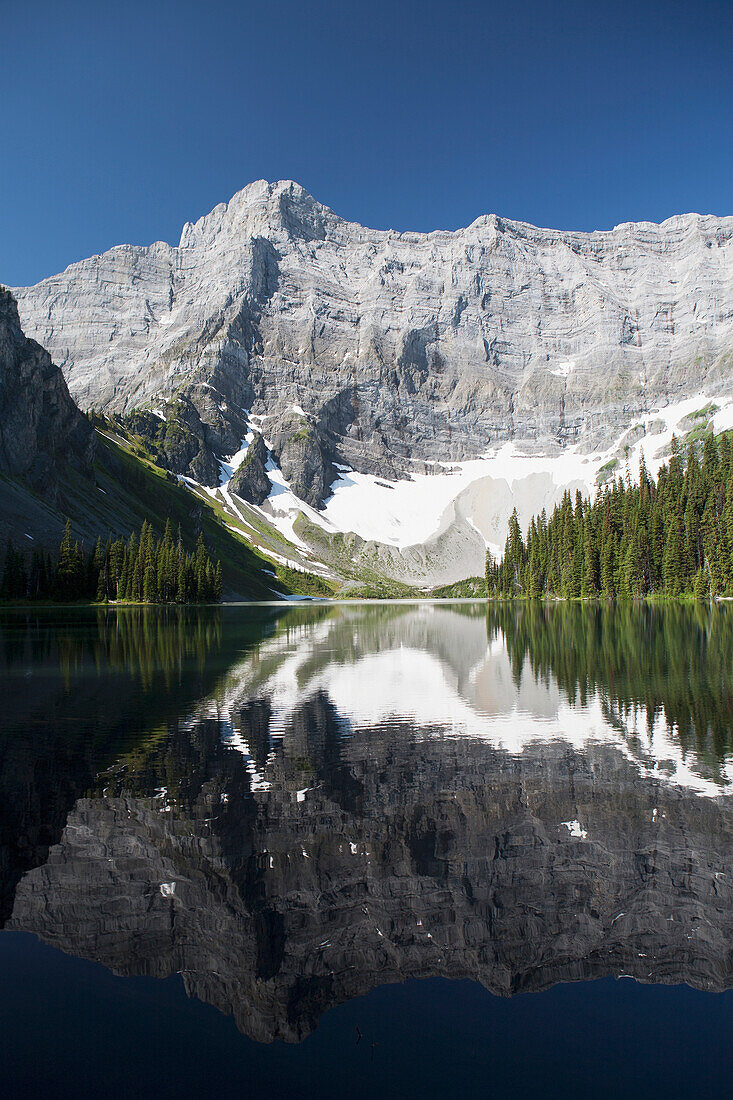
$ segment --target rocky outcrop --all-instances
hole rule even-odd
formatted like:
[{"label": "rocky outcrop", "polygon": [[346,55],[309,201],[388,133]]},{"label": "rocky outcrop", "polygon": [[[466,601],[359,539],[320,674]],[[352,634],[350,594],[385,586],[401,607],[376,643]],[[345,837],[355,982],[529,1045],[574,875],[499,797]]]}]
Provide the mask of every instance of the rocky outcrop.
[{"label": "rocky outcrop", "polygon": [[193,404],[184,398],[179,398],[167,411],[165,416],[145,410],[138,410],[120,419],[125,430],[135,436],[140,437],[157,462],[176,474],[187,475],[205,484],[216,484],[218,480],[219,466],[210,442],[212,428],[202,420],[201,415]]},{"label": "rocky outcrop", "polygon": [[[123,412],[182,396],[195,408],[203,426],[192,429],[215,455],[235,453],[246,433],[248,414],[264,417],[268,440],[278,437],[289,479],[312,504],[323,501],[333,461],[383,475],[403,474],[427,461],[465,459],[511,437],[541,450],[580,441],[590,450],[609,444],[640,414],[705,387],[711,394],[730,388],[733,361],[733,219],[688,214],[661,223],[624,224],[609,232],[560,232],[486,215],[458,232],[402,233],[375,231],[344,221],[293,183],[259,181],[183,230],[179,245],[120,246],[17,293],[24,323],[62,365],[72,393],[80,403]],[[166,453],[171,464],[185,465],[189,474],[216,484],[212,463],[194,466],[195,456]],[[310,418],[309,438],[284,439],[295,406]]]},{"label": "rocky outcrop", "polygon": [[284,476],[294,493],[313,507],[318,508],[329,493],[329,487],[336,476],[336,471],[328,457],[332,450],[327,437],[319,427],[298,413],[286,412],[271,432],[274,452]]},{"label": "rocky outcrop", "polygon": [[266,469],[269,455],[261,433],[256,433],[254,439],[248,448],[245,456],[241,464],[235,472],[229,484],[229,489],[247,502],[257,505],[262,504],[272,490],[272,483],[267,476]]},{"label": "rocky outcrop", "polygon": [[16,301],[8,291],[0,288],[0,472],[23,481],[52,501],[55,496],[59,469],[73,465],[77,469],[90,471],[93,455],[93,431],[88,421],[71,399],[62,373],[53,363],[48,353],[34,341],[26,338],[20,326]]}]

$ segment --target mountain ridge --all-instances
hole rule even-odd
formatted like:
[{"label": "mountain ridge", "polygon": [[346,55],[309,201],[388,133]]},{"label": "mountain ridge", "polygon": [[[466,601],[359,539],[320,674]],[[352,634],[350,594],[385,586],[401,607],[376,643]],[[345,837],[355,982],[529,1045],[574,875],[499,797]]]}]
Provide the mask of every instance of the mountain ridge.
[{"label": "mountain ridge", "polygon": [[[425,474],[500,455],[504,446],[543,458],[549,481],[539,506],[552,507],[560,490],[579,479],[561,482],[554,476],[557,456],[612,459],[624,433],[650,435],[656,411],[701,395],[728,400],[733,388],[733,219],[686,213],[658,223],[623,223],[610,231],[564,232],[485,214],[464,229],[423,234],[369,229],[341,218],[292,181],[256,181],[182,230],[180,245],[120,246],[17,293],[23,322],[60,364],[79,404],[124,416],[145,411],[159,422],[148,421],[146,445],[170,471],[218,494],[225,465],[260,435],[259,459],[236,498],[263,511],[293,545],[297,500],[324,515],[347,470],[398,485]],[[478,510],[499,516],[473,530],[469,517],[437,572],[421,566],[416,575],[446,583],[479,571],[482,545],[500,543],[507,514],[492,503],[496,486],[486,485]],[[288,519],[278,520],[284,497],[279,489],[262,502],[266,479],[275,470],[277,484],[291,492]],[[233,494],[219,493],[223,505],[234,515]],[[472,547],[463,567],[458,560],[467,538]],[[581,479],[586,489],[594,484],[595,469]],[[363,530],[335,525],[336,534]],[[516,496],[515,479],[509,478],[509,496]]]},{"label": "mountain ridge", "polygon": [[480,214],[469,223],[454,229],[436,228],[431,230],[376,228],[340,215],[331,207],[317,199],[296,181],[289,179],[270,181],[263,179],[253,181],[234,193],[228,201],[219,203],[208,212],[195,219],[184,222],[177,244],[158,239],[147,244],[136,244],[121,242],[101,251],[70,263],[58,273],[45,276],[33,284],[15,287],[13,291],[23,291],[55,279],[71,270],[118,251],[173,250],[187,246],[196,231],[242,206],[246,197],[266,187],[270,195],[275,191],[289,191],[297,193],[303,201],[312,205],[335,222],[373,234],[410,241],[424,239],[447,237],[458,237],[472,230],[485,227],[529,231],[550,240],[573,238],[587,239],[612,237],[635,229],[652,231],[674,229],[694,225],[715,223],[733,229],[733,215],[720,215],[690,211],[674,214],[658,222],[646,219],[618,222],[614,227],[588,230],[535,225],[533,222],[504,216],[495,212]]}]

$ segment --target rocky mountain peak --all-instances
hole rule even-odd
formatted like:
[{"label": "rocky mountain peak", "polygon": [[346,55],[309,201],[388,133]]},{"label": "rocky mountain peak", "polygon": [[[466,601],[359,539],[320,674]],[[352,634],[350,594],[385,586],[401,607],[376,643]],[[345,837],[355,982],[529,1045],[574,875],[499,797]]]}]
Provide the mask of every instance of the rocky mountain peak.
[{"label": "rocky mountain peak", "polygon": [[[297,496],[316,509],[326,508],[338,470],[404,481],[447,465],[498,456],[505,446],[551,462],[572,450],[584,460],[617,449],[625,435],[659,429],[659,410],[691,400],[698,408],[733,397],[733,219],[687,213],[657,225],[643,221],[593,233],[539,228],[489,213],[462,230],[426,233],[373,230],[340,218],[293,181],[259,180],[184,229],[179,247],[115,248],[17,293],[22,322],[62,366],[72,394],[82,406],[126,414],[147,410],[177,438],[160,452],[170,471],[214,488],[220,484],[220,462],[239,452],[253,425],[262,431],[269,457]],[[464,565],[469,551],[477,569],[485,547],[467,518],[461,548],[452,555]],[[471,504],[468,516],[502,514],[493,481]],[[264,460],[236,482],[253,486],[251,504],[268,488]],[[491,520],[491,531],[503,542],[502,522]],[[506,482],[507,507],[518,489]],[[544,495],[535,510],[554,502]]]},{"label": "rocky mountain peak", "polygon": [[328,208],[317,202],[302,186],[291,180],[272,182],[260,180],[250,184],[238,192],[226,203],[219,204],[209,213],[194,223],[185,223],[178,246],[184,250],[214,243],[221,235],[245,240],[255,237],[277,238],[284,235],[287,239],[308,241],[323,240],[329,225],[341,224],[341,220]]}]

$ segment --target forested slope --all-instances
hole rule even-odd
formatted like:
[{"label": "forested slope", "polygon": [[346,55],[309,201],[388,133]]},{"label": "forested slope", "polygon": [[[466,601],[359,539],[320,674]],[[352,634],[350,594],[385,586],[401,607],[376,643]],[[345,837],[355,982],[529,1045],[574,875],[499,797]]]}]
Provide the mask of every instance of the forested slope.
[{"label": "forested slope", "polygon": [[553,596],[566,598],[599,596],[628,598],[656,594],[679,596],[733,595],[733,445],[730,432],[716,437],[710,433],[701,441],[690,441],[685,454],[673,438],[669,462],[662,466],[656,479],[649,477],[642,458],[638,481],[633,483],[628,473],[602,488],[593,503],[577,492],[574,501],[568,492],[548,519],[544,511],[532,520],[525,539],[514,511],[501,564],[487,558],[486,576],[488,596],[526,597]]}]

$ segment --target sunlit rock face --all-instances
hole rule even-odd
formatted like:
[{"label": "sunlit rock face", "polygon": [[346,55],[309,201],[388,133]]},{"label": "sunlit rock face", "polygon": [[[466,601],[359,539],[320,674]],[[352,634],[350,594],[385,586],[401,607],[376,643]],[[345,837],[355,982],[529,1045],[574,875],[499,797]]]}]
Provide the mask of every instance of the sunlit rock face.
[{"label": "sunlit rock face", "polygon": [[234,454],[247,431],[249,414],[266,418],[260,425],[304,498],[317,507],[328,494],[336,462],[389,477],[420,469],[423,461],[469,459],[508,438],[545,450],[579,440],[587,449],[607,447],[635,419],[655,407],[707,389],[712,395],[730,386],[733,342],[733,219],[687,214],[660,224],[625,224],[605,233],[561,232],[487,216],[456,232],[406,233],[375,231],[341,219],[294,183],[258,181],[183,230],[179,245],[119,246],[18,293],[22,322],[62,366],[73,396],[83,405],[124,412],[177,397],[179,418],[205,443],[193,476],[216,483],[211,454]]},{"label": "sunlit rock face", "polygon": [[[577,643],[581,632],[617,644],[604,668],[594,665],[590,644],[571,651],[553,614],[530,624],[522,617],[414,608],[324,610],[289,618],[227,673],[211,696],[99,775],[90,794],[76,802],[59,842],[18,887],[10,926],[30,930],[67,951],[100,961],[121,973],[182,974],[188,992],[233,1014],[240,1029],[259,1040],[303,1038],[325,1009],[384,983],[434,975],[474,978],[499,995],[545,988],[553,982],[623,974],[648,982],[681,982],[716,991],[733,985],[729,946],[733,929],[729,745],[718,745],[717,766],[706,757],[704,736],[689,745],[663,712],[645,726],[620,673],[630,654],[649,641],[649,617],[570,622]],[[728,617],[717,615],[703,622],[688,616],[682,649],[665,670],[667,710],[681,721],[674,690],[680,670],[697,677],[690,654],[704,634],[721,643]],[[652,707],[658,686],[638,681]],[[392,682],[384,675],[383,654],[396,666]]]}]

